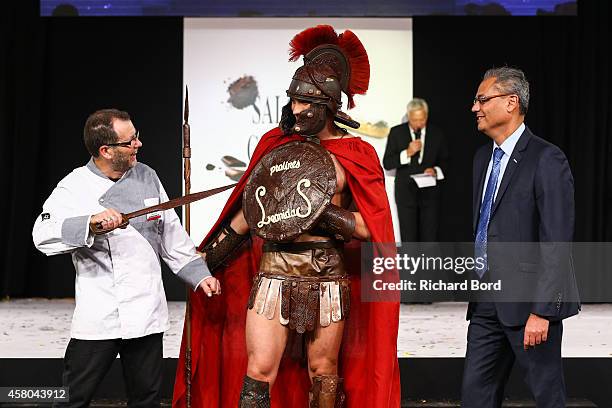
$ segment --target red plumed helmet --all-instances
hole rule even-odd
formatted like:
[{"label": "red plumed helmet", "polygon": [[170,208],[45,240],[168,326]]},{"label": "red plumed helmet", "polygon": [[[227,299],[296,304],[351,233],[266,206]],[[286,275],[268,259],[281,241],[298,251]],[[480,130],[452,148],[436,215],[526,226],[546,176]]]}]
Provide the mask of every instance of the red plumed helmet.
[{"label": "red plumed helmet", "polygon": [[[369,86],[370,68],[367,52],[359,39],[352,31],[348,30],[338,35],[332,26],[326,25],[319,25],[300,32],[290,41],[290,61],[296,61],[300,56],[304,56],[304,65],[295,72],[292,82],[287,92],[288,96],[316,103],[327,105],[335,115],[341,106],[341,91],[347,95],[349,110],[355,106],[353,98],[354,94],[365,94]],[[341,122],[353,127],[350,123]]]}]

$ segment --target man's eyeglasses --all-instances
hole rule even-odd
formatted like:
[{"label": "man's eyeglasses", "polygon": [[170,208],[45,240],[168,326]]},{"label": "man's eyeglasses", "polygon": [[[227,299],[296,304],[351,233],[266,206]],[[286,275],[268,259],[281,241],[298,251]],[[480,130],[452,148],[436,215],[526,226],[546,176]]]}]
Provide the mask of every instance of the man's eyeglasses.
[{"label": "man's eyeglasses", "polygon": [[135,146],[137,140],[139,140],[139,132],[138,130],[135,134],[129,141],[123,142],[112,143],[106,144],[106,146],[113,147],[134,147],[134,144]]},{"label": "man's eyeglasses", "polygon": [[490,100],[499,97],[514,95],[513,93],[508,93],[504,94],[499,94],[488,96],[476,96],[473,100],[473,105],[477,103],[478,102],[482,105],[483,105]]}]

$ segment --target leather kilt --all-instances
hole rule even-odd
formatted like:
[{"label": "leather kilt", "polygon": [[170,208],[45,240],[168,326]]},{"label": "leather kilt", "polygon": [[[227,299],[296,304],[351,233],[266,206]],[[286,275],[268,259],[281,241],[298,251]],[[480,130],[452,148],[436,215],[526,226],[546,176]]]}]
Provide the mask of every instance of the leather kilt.
[{"label": "leather kilt", "polygon": [[[347,318],[350,310],[350,281],[344,267],[341,244],[334,241],[317,241],[311,242],[276,243],[268,242],[264,244],[259,273],[254,279],[247,307],[272,320],[277,314],[280,323],[299,333],[314,330],[318,325],[324,327]],[[274,313],[278,307],[279,313]]]}]

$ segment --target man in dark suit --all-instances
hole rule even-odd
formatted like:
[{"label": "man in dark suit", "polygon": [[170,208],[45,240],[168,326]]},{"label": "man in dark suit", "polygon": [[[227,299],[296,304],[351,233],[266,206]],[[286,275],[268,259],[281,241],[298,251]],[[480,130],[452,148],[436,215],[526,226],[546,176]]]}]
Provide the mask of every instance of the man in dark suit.
[{"label": "man in dark suit", "polygon": [[462,389],[462,407],[467,408],[501,407],[505,384],[516,359],[539,408],[565,408],[565,388],[561,354],[562,320],[579,312],[578,296],[570,252],[574,229],[574,194],[573,179],[567,159],[559,148],[533,134],[524,124],[529,102],[529,84],[521,70],[506,67],[491,69],[486,72],[478,89],[472,109],[476,116],[478,129],[493,140],[479,149],[474,157],[473,178],[473,220],[476,256],[484,260],[482,267],[476,270],[481,280],[495,282],[498,278],[507,288],[504,299],[496,298],[491,301],[472,301],[466,317],[470,320]]},{"label": "man in dark suit", "polygon": [[402,242],[433,242],[437,241],[439,186],[419,188],[410,175],[426,173],[441,181],[447,168],[448,152],[446,142],[441,130],[428,124],[428,106],[425,100],[416,98],[408,103],[407,110],[408,122],[396,126],[391,129],[388,138],[383,160],[383,165],[386,170],[397,169],[395,180],[395,198],[397,206]]}]

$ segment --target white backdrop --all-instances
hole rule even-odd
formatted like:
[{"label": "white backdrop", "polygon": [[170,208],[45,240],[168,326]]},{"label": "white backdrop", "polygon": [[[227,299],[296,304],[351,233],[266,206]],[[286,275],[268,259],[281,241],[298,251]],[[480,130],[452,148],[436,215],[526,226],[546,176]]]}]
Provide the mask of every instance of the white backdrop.
[{"label": "white backdrop", "polygon": [[[400,123],[407,103],[412,97],[412,19],[289,18],[225,19],[192,18],[184,21],[184,82],[189,88],[192,159],[192,192],[229,184],[234,182],[229,176],[237,177],[244,168],[236,166],[236,159],[246,164],[259,137],[279,123],[281,107],[289,101],[285,92],[296,69],[302,65],[302,59],[292,63],[288,62],[289,41],[301,30],[319,24],[331,24],[339,34],[346,29],[352,30],[362,41],[368,53],[371,66],[370,88],[366,96],[355,96],[356,108],[347,112],[356,120],[362,123],[363,129],[355,133],[374,146],[382,161],[388,128]],[[191,208],[191,235],[196,243],[200,242],[216,220],[230,193],[226,192],[193,204]],[[387,174],[386,183],[394,219],[396,240],[399,236],[393,191],[393,174]]]}]

